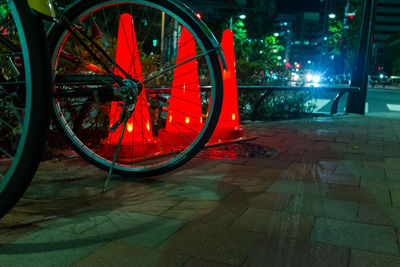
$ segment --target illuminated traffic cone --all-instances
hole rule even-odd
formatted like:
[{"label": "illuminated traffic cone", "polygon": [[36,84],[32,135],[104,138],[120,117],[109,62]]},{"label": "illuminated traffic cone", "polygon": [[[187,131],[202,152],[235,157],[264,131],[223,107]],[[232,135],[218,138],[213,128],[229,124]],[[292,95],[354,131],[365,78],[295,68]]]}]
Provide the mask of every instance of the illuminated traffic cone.
[{"label": "illuminated traffic cone", "polygon": [[236,140],[244,137],[244,127],[240,125],[239,126],[237,87],[236,74],[233,33],[230,29],[224,31],[221,44],[227,65],[227,70],[222,69],[224,90],[223,95],[223,104],[219,120],[209,143],[216,143]]},{"label": "illuminated traffic cone", "polygon": [[[165,129],[159,131],[158,136],[162,143],[169,147],[181,148],[190,145],[193,140],[197,137],[203,126],[203,121],[201,105],[198,70],[197,66],[197,62],[195,59],[175,68],[171,92]],[[182,28],[181,35],[179,42],[176,63],[177,65],[187,60],[196,56],[195,40],[186,28]]]},{"label": "illuminated traffic cone", "polygon": [[[144,86],[136,102],[133,115],[128,119],[127,126],[121,144],[119,155],[119,159],[129,160],[130,159],[136,159],[141,157],[146,158],[153,155],[157,155],[161,149],[160,145],[153,136],[151,122],[147,102],[147,98]],[[133,21],[131,15],[125,13],[120,16],[117,43],[116,56],[115,60],[117,64],[135,80],[139,81],[143,80],[142,70],[139,57],[139,53]],[[103,142],[102,152],[108,156],[113,156],[120,137],[123,126],[122,125],[113,133],[109,133],[108,139]],[[111,128],[119,119],[121,111],[121,106],[122,102],[114,102],[111,103],[109,128]],[[116,67],[113,73],[125,78],[124,74]]]}]

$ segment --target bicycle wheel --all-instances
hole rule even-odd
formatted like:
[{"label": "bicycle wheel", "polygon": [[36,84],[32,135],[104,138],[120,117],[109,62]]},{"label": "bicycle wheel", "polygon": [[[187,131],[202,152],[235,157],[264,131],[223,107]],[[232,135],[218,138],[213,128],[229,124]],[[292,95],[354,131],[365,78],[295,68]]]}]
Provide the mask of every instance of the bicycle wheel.
[{"label": "bicycle wheel", "polygon": [[6,214],[22,195],[28,186],[38,166],[41,151],[44,144],[47,129],[49,106],[48,101],[49,81],[51,76],[48,65],[44,40],[43,26],[40,20],[32,16],[25,0],[8,1],[0,0],[0,133],[0,218]]},{"label": "bicycle wheel", "polygon": [[[217,123],[222,103],[222,75],[220,62],[221,52],[219,45],[206,26],[186,7],[174,1],[151,0],[147,1],[135,0],[112,1],[94,0],[92,1],[80,1],[64,9],[65,16],[75,25],[71,32],[61,25],[53,25],[48,34],[52,55],[51,59],[56,75],[56,81],[52,102],[56,122],[75,151],[95,165],[107,171],[110,167],[123,130],[124,132],[114,171],[119,174],[149,176],[164,173],[180,166],[192,158],[208,141]],[[127,101],[131,97],[135,101]]]}]

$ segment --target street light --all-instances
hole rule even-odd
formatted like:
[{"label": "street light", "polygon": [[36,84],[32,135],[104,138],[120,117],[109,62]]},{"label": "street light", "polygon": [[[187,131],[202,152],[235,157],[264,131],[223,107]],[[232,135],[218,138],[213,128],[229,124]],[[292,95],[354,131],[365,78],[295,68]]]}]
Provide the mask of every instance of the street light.
[{"label": "street light", "polygon": [[275,35],[273,36],[278,37],[279,35],[279,33],[277,32],[273,34]]},{"label": "street light", "polygon": [[336,14],[332,13],[331,13],[327,16],[331,19],[335,19],[336,18]]}]

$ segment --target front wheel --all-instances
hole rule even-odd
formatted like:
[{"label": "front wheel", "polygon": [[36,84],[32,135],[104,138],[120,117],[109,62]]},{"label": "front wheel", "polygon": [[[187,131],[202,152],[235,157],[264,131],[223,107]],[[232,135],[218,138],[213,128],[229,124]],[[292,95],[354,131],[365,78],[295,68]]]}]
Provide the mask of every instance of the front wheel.
[{"label": "front wheel", "polygon": [[38,166],[42,149],[45,141],[48,124],[48,99],[50,84],[50,71],[48,67],[47,54],[43,26],[39,18],[32,16],[25,0],[4,1],[0,0],[0,218],[5,215],[24,193],[30,182]]},{"label": "front wheel", "polygon": [[78,27],[71,32],[59,25],[54,25],[49,32],[50,47],[53,51],[52,62],[56,74],[52,105],[56,122],[72,146],[81,156],[102,169],[110,169],[116,149],[120,147],[114,171],[119,174],[147,176],[160,174],[177,168],[192,158],[208,141],[217,123],[222,103],[222,76],[219,58],[220,47],[205,25],[186,7],[174,1],[151,0],[147,1],[135,0],[114,1],[95,0],[91,1],[79,1],[64,10],[64,15]]}]

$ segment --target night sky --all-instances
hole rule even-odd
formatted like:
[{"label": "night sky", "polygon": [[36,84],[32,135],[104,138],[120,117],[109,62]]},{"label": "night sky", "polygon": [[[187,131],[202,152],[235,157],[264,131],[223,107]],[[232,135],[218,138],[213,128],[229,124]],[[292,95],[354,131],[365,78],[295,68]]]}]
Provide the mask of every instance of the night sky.
[{"label": "night sky", "polygon": [[290,13],[292,14],[300,12],[311,11],[317,11],[319,10],[319,6],[320,0],[278,0],[276,1],[277,5],[277,11],[280,13]]}]

